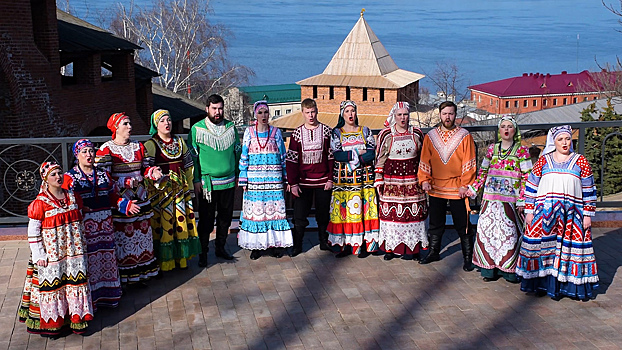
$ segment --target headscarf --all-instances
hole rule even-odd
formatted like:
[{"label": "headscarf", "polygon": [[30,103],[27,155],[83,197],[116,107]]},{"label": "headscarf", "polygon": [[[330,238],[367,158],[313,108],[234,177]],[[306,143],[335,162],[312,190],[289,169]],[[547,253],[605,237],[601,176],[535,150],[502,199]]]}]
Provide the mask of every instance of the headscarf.
[{"label": "headscarf", "polygon": [[[555,140],[560,134],[565,133],[569,134],[572,139],[572,129],[570,125],[562,125],[551,128],[548,132],[546,145],[541,155],[545,155],[552,152],[556,150],[555,145]],[[570,146],[570,153],[574,152],[573,145],[571,141]]]},{"label": "headscarf", "polygon": [[[268,112],[269,115],[269,107],[267,101],[263,100],[259,100],[261,101],[256,101],[253,106],[253,114],[256,119],[257,112],[261,109],[266,109]],[[257,124],[257,119],[254,121],[255,127]]]},{"label": "headscarf", "polygon": [[88,147],[94,148],[93,143],[88,139],[80,139],[73,145],[72,150],[73,153],[77,160],[78,155],[83,148]]},{"label": "headscarf", "polygon": [[158,130],[157,131],[157,126],[159,122],[163,117],[167,115],[170,117],[170,114],[168,110],[160,109],[154,112],[151,116],[151,122],[149,134],[153,136],[153,135],[157,134]]},{"label": "headscarf", "polygon": [[[348,100],[340,102],[340,110],[338,124],[337,122],[336,128],[340,128],[344,126],[345,124],[345,120],[343,116],[343,113],[346,107],[351,106],[354,108],[355,112],[357,111],[357,107],[354,101]],[[358,125],[358,114],[355,120],[355,124]]]},{"label": "headscarf", "polygon": [[392,108],[390,112],[388,117],[384,123],[384,127],[389,128],[393,128],[396,123],[395,117],[397,110],[401,109],[405,109],[409,111],[410,113],[410,110],[409,103],[405,102],[397,102]]},{"label": "headscarf", "polygon": [[521,134],[516,121],[512,116],[508,115],[504,115],[499,121],[498,123],[498,127],[497,138],[498,142],[501,142],[502,138],[501,137],[501,128],[500,130],[501,124],[505,121],[510,121],[513,125],[515,130],[515,134],[514,135],[513,140],[515,144],[520,144],[521,140]]},{"label": "headscarf", "polygon": [[47,179],[49,175],[53,170],[57,169],[61,169],[60,165],[59,165],[55,162],[45,162],[43,163],[42,163],[39,170],[42,181],[40,189],[40,193],[46,190],[48,186],[47,183]]},{"label": "headscarf", "polygon": [[116,132],[121,121],[126,118],[130,118],[128,116],[123,113],[125,112],[120,112],[122,113],[116,113],[112,114],[107,123],[107,127],[112,131],[112,139],[116,139]]},{"label": "headscarf", "polygon": [[262,100],[255,102],[253,108],[254,115],[256,115],[259,110],[259,109],[264,108],[269,111],[269,107],[267,101],[263,100]]}]

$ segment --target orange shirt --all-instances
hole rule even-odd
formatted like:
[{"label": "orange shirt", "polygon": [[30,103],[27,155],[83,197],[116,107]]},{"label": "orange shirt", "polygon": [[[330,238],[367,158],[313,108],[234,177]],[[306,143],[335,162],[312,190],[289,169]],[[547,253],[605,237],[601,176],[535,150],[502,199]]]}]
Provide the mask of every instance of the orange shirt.
[{"label": "orange shirt", "polygon": [[423,143],[418,173],[419,183],[429,182],[432,187],[428,194],[435,197],[450,199],[460,199],[458,191],[461,186],[466,187],[474,181],[476,176],[476,162],[475,147],[473,139],[469,132],[465,129],[458,126],[446,132],[439,127],[431,130],[425,137]]}]

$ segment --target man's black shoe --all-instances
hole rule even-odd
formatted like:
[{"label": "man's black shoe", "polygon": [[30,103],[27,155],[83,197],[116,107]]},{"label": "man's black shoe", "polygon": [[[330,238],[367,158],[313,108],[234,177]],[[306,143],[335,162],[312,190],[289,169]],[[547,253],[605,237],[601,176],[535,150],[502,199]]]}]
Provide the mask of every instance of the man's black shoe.
[{"label": "man's black shoe", "polygon": [[299,247],[295,247],[291,249],[290,254],[289,252],[290,257],[295,257],[302,253],[303,249]]},{"label": "man's black shoe", "polygon": [[431,252],[425,257],[425,258],[419,261],[419,264],[428,264],[432,262],[438,261],[440,260],[440,256],[439,253]]},{"label": "man's black shoe", "polygon": [[204,254],[202,252],[199,256],[198,266],[203,268],[208,266],[207,254]]},{"label": "man's black shoe", "polygon": [[218,249],[220,250],[216,250],[215,255],[216,257],[221,258],[227,260],[234,260],[234,257],[228,253],[225,249]]}]

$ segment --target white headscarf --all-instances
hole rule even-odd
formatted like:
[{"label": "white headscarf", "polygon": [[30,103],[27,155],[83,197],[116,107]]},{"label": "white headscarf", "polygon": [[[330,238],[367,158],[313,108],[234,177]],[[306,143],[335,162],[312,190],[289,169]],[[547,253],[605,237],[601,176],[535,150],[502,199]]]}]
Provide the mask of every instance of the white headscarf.
[{"label": "white headscarf", "polygon": [[[402,109],[406,109],[409,113],[410,111],[409,102],[397,102],[392,108],[387,119],[384,124],[384,127],[391,128],[392,130],[396,123],[395,116],[397,112],[397,110]],[[407,123],[407,127],[408,129],[408,125]]]},{"label": "white headscarf", "polygon": [[[541,155],[545,155],[552,152],[556,150],[555,145],[555,140],[560,134],[565,133],[569,134],[572,139],[572,129],[570,125],[562,125],[551,128],[548,132],[546,145]],[[574,152],[573,145],[571,141],[570,146],[570,153]]]}]

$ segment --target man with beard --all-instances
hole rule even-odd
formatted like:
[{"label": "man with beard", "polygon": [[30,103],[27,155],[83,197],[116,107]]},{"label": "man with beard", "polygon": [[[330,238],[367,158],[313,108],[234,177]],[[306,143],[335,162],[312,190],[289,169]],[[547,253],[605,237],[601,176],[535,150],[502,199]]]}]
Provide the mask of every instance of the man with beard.
[{"label": "man with beard", "polygon": [[207,117],[193,125],[188,138],[194,161],[194,188],[195,194],[199,199],[199,209],[200,219],[198,225],[198,229],[202,252],[199,257],[199,267],[207,267],[207,255],[210,234],[214,228],[215,213],[218,212],[216,226],[215,255],[226,260],[233,260],[232,256],[225,250],[225,246],[229,228],[232,218],[235,193],[236,177],[241,150],[240,141],[234,123],[223,118],[224,99],[220,96],[215,94],[209,96],[207,100]]},{"label": "man with beard", "polygon": [[329,250],[327,228],[329,220],[329,213],[331,197],[332,181],[332,175],[334,160],[330,147],[331,129],[318,121],[318,111],[316,102],[311,99],[304,99],[301,104],[302,113],[305,122],[292,133],[286,160],[287,178],[291,193],[294,197],[294,227],[293,236],[294,244],[290,255],[294,257],[302,252],[302,243],[305,230],[309,223],[307,218],[315,199],[315,215],[318,226],[318,233],[321,250]]},{"label": "man with beard", "polygon": [[473,138],[467,130],[455,125],[457,107],[452,101],[444,101],[439,107],[441,124],[427,134],[424,139],[418,173],[419,180],[423,190],[429,194],[429,228],[428,232],[430,248],[428,255],[419,262],[425,264],[440,260],[441,241],[445,228],[447,201],[449,204],[454,226],[460,237],[464,261],[463,270],[472,271],[473,236],[468,228],[469,218],[466,206],[466,198],[467,186],[474,181],[476,174],[476,158]]}]

